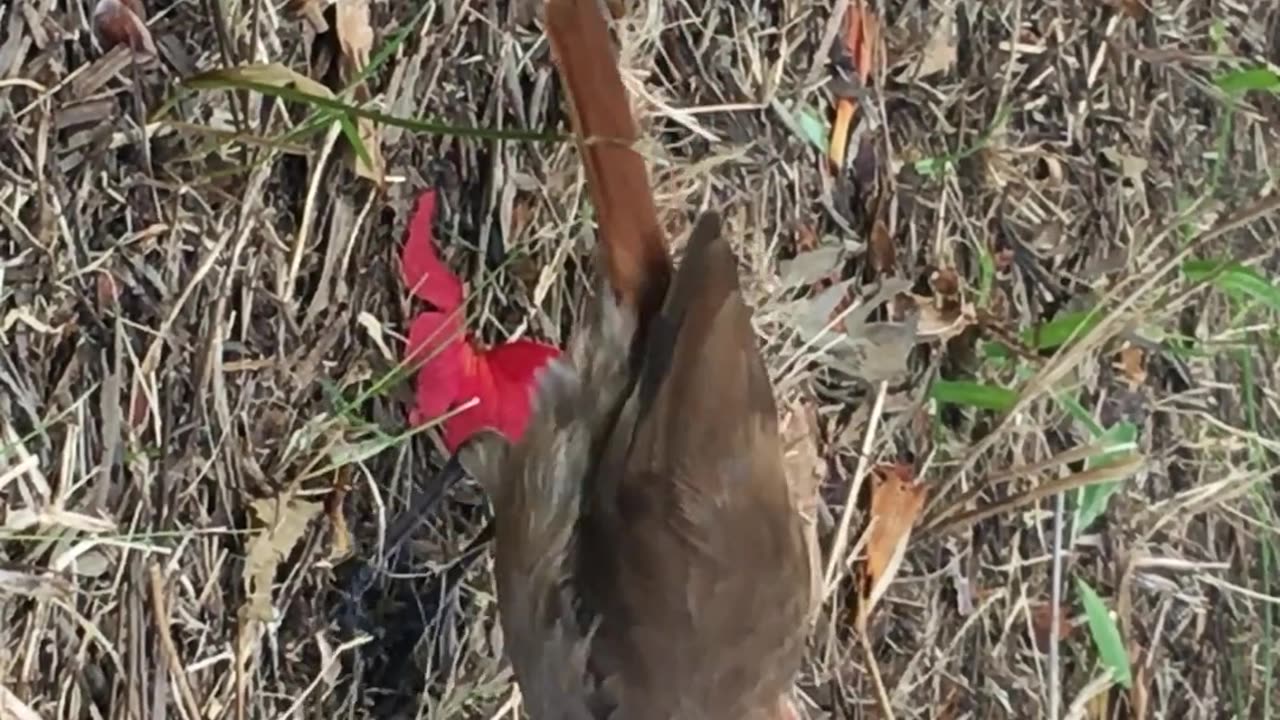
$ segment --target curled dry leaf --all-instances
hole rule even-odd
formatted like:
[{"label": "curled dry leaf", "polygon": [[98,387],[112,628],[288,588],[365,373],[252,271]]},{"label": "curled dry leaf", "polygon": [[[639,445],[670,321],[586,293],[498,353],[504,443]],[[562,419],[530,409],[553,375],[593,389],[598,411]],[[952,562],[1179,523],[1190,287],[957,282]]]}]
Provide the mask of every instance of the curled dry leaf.
[{"label": "curled dry leaf", "polygon": [[277,569],[303,536],[310,521],[323,510],[323,504],[301,500],[293,496],[292,491],[287,491],[280,496],[255,500],[249,505],[264,527],[250,542],[243,577],[247,598],[242,610],[249,618],[265,622],[272,620],[271,589]]},{"label": "curled dry leaf", "polygon": [[[867,6],[863,0],[858,0],[849,6],[846,14],[845,49],[864,88],[868,85],[876,62],[879,56],[878,49],[881,34],[879,21],[873,10]],[[856,102],[852,97],[841,96],[836,99],[836,110],[829,146],[829,162],[837,171],[843,167],[849,133],[857,110]]]},{"label": "curled dry leaf", "polygon": [[95,6],[93,17],[94,30],[105,52],[119,45],[124,45],[131,48],[139,61],[150,61],[156,57],[156,50],[153,39],[145,23],[146,13],[142,0],[98,0]]},{"label": "curled dry leaf", "polygon": [[925,485],[914,479],[912,467],[901,464],[882,464],[873,469],[873,479],[871,491],[871,508],[866,546],[867,558],[861,578],[857,620],[858,629],[864,632],[870,613],[897,574],[908,544],[912,528],[922,511],[927,492]]},{"label": "curled dry leaf", "polygon": [[893,242],[887,225],[882,218],[877,218],[873,225],[868,245],[868,249],[871,265],[878,275],[891,275],[894,269],[896,253]]}]

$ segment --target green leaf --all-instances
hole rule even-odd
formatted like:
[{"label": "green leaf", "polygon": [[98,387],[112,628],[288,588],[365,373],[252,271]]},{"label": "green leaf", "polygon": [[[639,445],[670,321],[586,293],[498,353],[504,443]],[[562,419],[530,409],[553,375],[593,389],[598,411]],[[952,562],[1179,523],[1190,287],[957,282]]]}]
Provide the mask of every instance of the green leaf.
[{"label": "green leaf", "polygon": [[1280,311],[1280,288],[1253,269],[1233,261],[1225,260],[1191,260],[1183,264],[1182,271],[1185,277],[1194,282],[1208,281],[1221,290],[1236,297],[1250,297],[1264,304],[1272,310]]},{"label": "green leaf", "polygon": [[916,172],[924,176],[931,177],[936,177],[942,174],[951,163],[950,159],[946,157],[930,157],[917,160],[914,164],[914,168]]},{"label": "green leaf", "polygon": [[796,120],[797,127],[804,139],[814,146],[824,155],[828,152],[830,131],[826,122],[820,118],[814,110],[808,106],[802,104],[797,106],[793,114]]},{"label": "green leaf", "polygon": [[[1121,481],[1111,481],[1087,485],[1078,491],[1074,525],[1077,533],[1084,531],[1106,511],[1110,498],[1120,488]],[[1086,469],[1105,465],[1134,450],[1137,434],[1137,426],[1129,421],[1121,421],[1107,429],[1098,439],[1104,447],[1103,451],[1087,460]]]},{"label": "green leaf", "polygon": [[1049,350],[1059,347],[1074,337],[1078,339],[1091,330],[1102,320],[1102,314],[1087,310],[1061,313],[1051,321],[1025,330],[1021,334],[1021,339],[1027,345],[1037,350]]},{"label": "green leaf", "polygon": [[242,89],[344,114],[349,118],[356,117],[369,119],[381,124],[429,134],[495,140],[562,142],[567,139],[560,134],[526,130],[503,130],[463,126],[401,117],[355,105],[333,96],[327,88],[295,72],[277,64],[249,65],[209,71],[192,76],[183,81],[183,86],[188,88],[221,90]]},{"label": "green leaf", "polygon": [[1228,94],[1238,95],[1253,91],[1280,92],[1280,75],[1270,68],[1261,66],[1231,71],[1218,76],[1214,80],[1214,84]]},{"label": "green leaf", "polygon": [[936,380],[930,390],[930,397],[939,403],[952,404],[1006,412],[1016,404],[1018,396],[1016,392],[1002,387],[973,382],[961,381]]},{"label": "green leaf", "polygon": [[1104,602],[1086,581],[1078,577],[1076,579],[1077,591],[1085,612],[1090,632],[1102,663],[1111,671],[1114,680],[1127,689],[1131,687],[1132,677],[1127,649],[1116,624]]}]

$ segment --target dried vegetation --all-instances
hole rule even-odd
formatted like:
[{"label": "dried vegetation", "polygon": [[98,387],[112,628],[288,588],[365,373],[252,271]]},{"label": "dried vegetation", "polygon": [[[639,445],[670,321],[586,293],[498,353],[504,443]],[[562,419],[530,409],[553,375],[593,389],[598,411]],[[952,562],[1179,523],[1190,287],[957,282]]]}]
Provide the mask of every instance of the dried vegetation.
[{"label": "dried vegetation", "polygon": [[[761,335],[788,415],[792,469],[822,482],[815,517],[824,549],[824,597],[798,693],[810,717],[873,717],[887,701],[897,717],[1273,718],[1280,714],[1277,501],[1277,219],[1280,94],[1232,91],[1243,70],[1280,64],[1280,10],[1261,0],[897,1],[879,5],[876,52],[844,52],[849,3],[633,1],[620,27],[627,78],[646,126],[657,197],[677,238],[698,206],[720,206],[742,250]],[[257,81],[331,95],[401,116],[489,130],[563,131],[564,117],[546,45],[525,2],[263,2],[116,1],[12,0],[0,8],[0,718],[502,717],[519,698],[504,665],[484,547],[469,547],[489,510],[477,488],[460,485],[419,528],[395,521],[443,458],[434,435],[405,428],[411,389],[397,370],[407,321],[416,310],[396,267],[407,216],[419,191],[438,188],[443,254],[470,286],[472,329],[490,341],[524,335],[563,343],[582,287],[589,207],[571,144],[430,133],[365,118],[295,134],[320,109],[254,92],[182,88],[184,77],[252,62],[278,65]],[[1128,687],[1107,681],[1108,646],[1087,601],[1090,587],[1111,615],[1132,674]],[[842,165],[832,170],[827,132],[840,96],[852,128]],[[879,491],[902,493],[909,515],[862,532]],[[1111,465],[1095,459],[1111,428],[1137,446]],[[378,53],[399,28],[407,31],[385,60]],[[1082,527],[1082,496],[1099,516]]]}]

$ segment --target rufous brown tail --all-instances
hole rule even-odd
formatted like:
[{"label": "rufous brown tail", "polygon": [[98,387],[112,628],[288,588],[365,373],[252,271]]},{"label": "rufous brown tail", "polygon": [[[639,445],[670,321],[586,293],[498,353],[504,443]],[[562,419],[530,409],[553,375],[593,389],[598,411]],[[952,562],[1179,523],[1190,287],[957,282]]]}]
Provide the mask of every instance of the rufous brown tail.
[{"label": "rufous brown tail", "polygon": [[673,268],[655,206],[644,159],[634,147],[639,134],[617,64],[616,51],[598,0],[547,0],[545,16],[546,31],[567,98],[578,145],[586,171],[588,187],[597,215],[599,239],[603,246],[604,269],[621,306],[632,309],[643,324],[661,305]]}]

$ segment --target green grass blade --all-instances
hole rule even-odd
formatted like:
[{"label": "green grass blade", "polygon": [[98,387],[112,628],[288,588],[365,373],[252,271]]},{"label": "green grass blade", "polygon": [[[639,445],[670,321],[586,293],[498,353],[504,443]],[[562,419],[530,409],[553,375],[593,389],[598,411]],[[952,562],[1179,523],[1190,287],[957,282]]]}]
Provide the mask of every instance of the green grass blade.
[{"label": "green grass blade", "polygon": [[1250,298],[1260,302],[1275,311],[1280,311],[1280,288],[1251,268],[1229,260],[1192,260],[1183,264],[1182,271],[1185,277],[1194,282],[1208,281],[1217,288],[1236,298]]},{"label": "green grass blade", "polygon": [[1015,405],[1018,397],[1016,392],[1002,387],[967,381],[936,380],[930,388],[930,397],[939,403],[952,404],[1006,412]]},{"label": "green grass blade", "polygon": [[243,72],[248,66],[240,68],[220,69],[194,75],[183,81],[183,86],[195,89],[219,90],[242,89],[344,114],[350,117],[366,118],[381,124],[427,134],[494,140],[553,142],[565,141],[565,137],[560,134],[540,131],[495,129],[473,127],[401,117],[355,105],[338,98],[304,90],[295,87],[278,85],[253,79],[252,74]]},{"label": "green grass blade", "polygon": [[1025,344],[1037,350],[1050,350],[1065,344],[1074,337],[1082,336],[1094,328],[1102,319],[1102,313],[1091,310],[1063,312],[1049,322],[1024,330],[1021,334],[1021,338]]},{"label": "green grass blade", "polygon": [[[1080,489],[1074,522],[1075,532],[1082,532],[1105,513],[1110,499],[1121,485],[1121,480],[1088,485]],[[1105,449],[1099,454],[1090,458],[1086,463],[1086,468],[1093,468],[1106,465],[1120,456],[1134,450],[1137,434],[1137,425],[1127,421],[1121,421],[1107,429],[1099,438]]]},{"label": "green grass blade", "polygon": [[1253,67],[1231,71],[1218,76],[1213,81],[1218,88],[1232,95],[1239,95],[1251,91],[1280,92],[1280,76],[1272,69],[1265,67]]},{"label": "green grass blade", "polygon": [[1127,689],[1131,687],[1132,677],[1127,649],[1117,626],[1106,605],[1089,584],[1081,578],[1076,578],[1077,591],[1085,612],[1090,632],[1102,663],[1111,671],[1114,680]]}]

